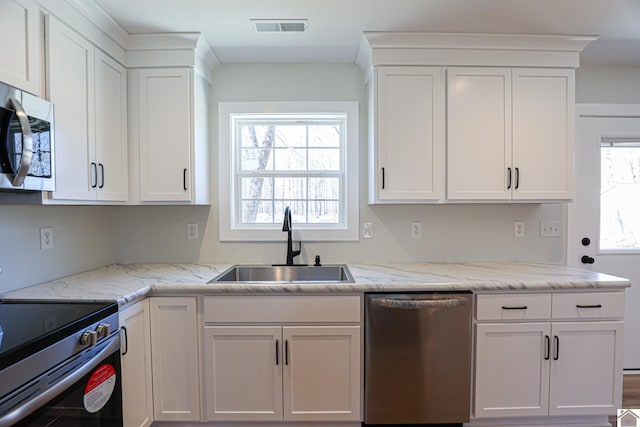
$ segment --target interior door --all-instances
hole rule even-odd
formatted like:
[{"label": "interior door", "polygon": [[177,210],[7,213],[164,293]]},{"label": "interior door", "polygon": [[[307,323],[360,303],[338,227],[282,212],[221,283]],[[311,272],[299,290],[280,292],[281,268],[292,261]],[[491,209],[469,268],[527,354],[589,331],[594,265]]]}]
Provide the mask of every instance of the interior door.
[{"label": "interior door", "polygon": [[[640,233],[634,233],[634,225],[640,221],[640,194],[629,196],[638,191],[640,178],[633,179],[625,178],[627,182],[622,185],[607,183],[601,186],[601,176],[611,174],[611,170],[618,172],[628,170],[627,175],[640,175],[640,164],[630,158],[627,164],[611,163],[602,147],[605,142],[621,147],[625,145],[633,147],[634,141],[640,144],[640,105],[594,105],[577,105],[576,140],[576,177],[574,202],[568,205],[567,250],[567,264],[627,278],[631,281],[632,285],[626,292],[624,347],[624,369],[640,369],[640,312],[635,303],[640,300],[640,239]],[[609,218],[612,209],[619,226],[614,234],[609,226],[604,227],[605,232],[601,233],[600,218]],[[636,243],[622,242],[625,238],[613,235],[618,233],[620,229],[637,238]],[[628,186],[626,197],[610,198],[624,185]],[[621,242],[621,248],[614,250],[604,248],[612,246],[612,239]],[[606,190],[601,214],[601,187]],[[601,160],[607,161],[605,173],[601,174]],[[629,214],[634,218],[628,219]]]}]

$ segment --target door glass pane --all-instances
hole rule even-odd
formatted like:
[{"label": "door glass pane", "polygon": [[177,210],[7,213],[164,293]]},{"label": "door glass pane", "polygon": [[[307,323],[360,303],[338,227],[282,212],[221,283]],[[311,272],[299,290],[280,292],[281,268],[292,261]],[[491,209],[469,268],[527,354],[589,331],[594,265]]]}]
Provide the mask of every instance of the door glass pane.
[{"label": "door glass pane", "polygon": [[601,189],[600,212],[600,251],[640,251],[640,141],[638,142],[603,142],[601,146]]}]

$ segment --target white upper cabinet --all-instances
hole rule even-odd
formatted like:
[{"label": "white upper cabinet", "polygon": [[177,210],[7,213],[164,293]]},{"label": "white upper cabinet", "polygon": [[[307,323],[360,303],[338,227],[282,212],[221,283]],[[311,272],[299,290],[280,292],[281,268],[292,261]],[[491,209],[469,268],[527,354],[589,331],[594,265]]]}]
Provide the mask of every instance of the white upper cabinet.
[{"label": "white upper cabinet", "polygon": [[388,67],[382,66],[376,68],[374,90],[371,96],[375,124],[370,135],[370,149],[373,155],[370,159],[370,178],[372,182],[369,197],[370,203],[423,203],[441,201],[444,193],[444,69],[440,67]]},{"label": "white upper cabinet", "polygon": [[[573,198],[574,110],[574,73],[579,64],[579,53],[595,38],[576,36],[543,36],[484,34],[370,33],[365,33],[357,61],[365,71],[369,87],[369,203],[490,202],[552,202],[569,201]],[[440,74],[446,72],[446,83]]]},{"label": "white upper cabinet", "polygon": [[137,70],[133,72],[137,79],[138,117],[139,156],[140,202],[160,202],[165,201],[190,202],[192,198],[191,164],[193,135],[193,98],[192,71],[185,68],[174,68],[170,69],[149,69]]},{"label": "white upper cabinet", "polygon": [[573,198],[575,126],[574,69],[523,69],[517,68],[512,70],[513,120],[513,167],[518,169],[513,189],[513,199],[524,200],[569,200]]},{"label": "white upper cabinet", "polygon": [[132,35],[127,56],[129,67],[129,114],[130,202],[134,204],[210,204],[210,148],[211,142],[209,105],[210,85],[213,67],[219,62],[202,37],[191,34],[178,36],[172,35],[153,34],[149,35]]},{"label": "white upper cabinet", "polygon": [[42,95],[41,78],[41,69],[42,45],[41,41],[42,27],[40,21],[40,12],[35,0],[1,0],[0,5],[0,39],[3,40],[2,55],[0,55],[0,81],[4,82],[37,95]]},{"label": "white upper cabinet", "polygon": [[447,165],[448,169],[448,199],[452,201],[506,201],[510,200],[533,201],[570,200],[573,194],[573,138],[574,70],[560,69],[479,68],[465,67],[448,69]]},{"label": "white upper cabinet", "polygon": [[506,200],[510,199],[510,192],[513,185],[511,162],[512,145],[511,140],[511,71],[506,68],[449,68],[447,72],[448,85],[447,100],[447,196],[448,200],[474,200],[483,199]]},{"label": "white upper cabinet", "polygon": [[56,144],[56,191],[50,194],[51,202],[123,202],[128,200],[128,162],[126,108],[127,91],[126,82],[126,69],[100,51],[90,42],[54,17],[49,16],[47,22],[47,79],[48,97],[55,104]]}]

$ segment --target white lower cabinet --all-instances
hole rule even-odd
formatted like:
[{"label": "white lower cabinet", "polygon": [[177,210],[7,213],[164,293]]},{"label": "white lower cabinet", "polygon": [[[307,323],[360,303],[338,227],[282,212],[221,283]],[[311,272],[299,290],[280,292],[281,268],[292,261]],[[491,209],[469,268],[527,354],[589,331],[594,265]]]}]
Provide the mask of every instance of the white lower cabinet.
[{"label": "white lower cabinet", "polygon": [[198,421],[200,417],[200,395],[198,343],[198,330],[196,297],[151,297],[150,302],[153,391],[154,415],[155,421]]},{"label": "white lower cabinet", "polygon": [[[360,307],[360,297],[346,297],[349,303],[353,302],[353,312],[345,318],[334,310],[342,297],[292,297],[263,297],[265,309],[262,313],[254,311],[260,304],[260,298],[244,297],[217,297],[205,298],[204,356],[205,360],[204,370],[206,419],[212,421],[360,421],[361,370]],[[250,313],[250,317],[272,323],[279,318],[279,324],[263,325],[254,323],[250,324],[219,325],[212,322],[224,322],[224,313],[208,316],[208,308],[212,308],[206,300],[218,302],[230,309],[230,314],[237,322],[237,313]],[[317,323],[301,325],[283,323],[298,318],[302,321],[309,319],[310,312]],[[334,308],[316,304],[317,312],[311,307],[315,298],[321,298],[320,303],[336,301]],[[280,301],[285,312],[269,311]],[[304,305],[303,310],[296,309],[296,303]],[[342,320],[351,324],[334,324]]]},{"label": "white lower cabinet", "polygon": [[149,312],[149,301],[145,300],[123,310],[119,314],[121,330],[121,337],[123,341],[121,356],[122,374],[122,385],[123,421],[124,427],[145,427],[150,426],[153,420],[153,407],[151,363],[150,321]]},{"label": "white lower cabinet", "polygon": [[[478,418],[505,417],[614,415],[621,406],[622,380],[623,330],[624,292],[594,292],[590,293],[559,293],[545,299],[542,294],[530,295],[479,295],[477,301],[475,339],[475,385],[474,416]],[[531,319],[526,312],[541,314],[548,319]]]}]

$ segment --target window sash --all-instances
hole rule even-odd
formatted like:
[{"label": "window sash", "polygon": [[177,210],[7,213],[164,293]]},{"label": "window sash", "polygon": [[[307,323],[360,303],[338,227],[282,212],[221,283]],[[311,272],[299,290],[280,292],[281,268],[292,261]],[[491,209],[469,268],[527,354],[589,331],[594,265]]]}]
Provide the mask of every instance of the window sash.
[{"label": "window sash", "polygon": [[[235,228],[275,229],[280,226],[279,221],[276,216],[276,203],[299,201],[305,204],[305,222],[294,221],[297,228],[319,229],[326,228],[344,228],[346,220],[346,211],[347,207],[346,198],[346,114],[319,115],[315,114],[299,115],[287,114],[285,118],[280,117],[276,118],[263,115],[232,115],[234,133],[232,139],[235,166],[234,175],[235,188],[232,193],[232,197],[235,202]],[[257,199],[263,202],[270,203],[273,217],[272,222],[245,222],[243,204],[256,199],[244,197],[242,184],[243,179],[264,178],[269,179],[286,178],[304,178],[306,187],[303,198],[277,198],[273,187],[271,197]],[[304,144],[280,146],[274,141],[271,147],[256,147],[243,145],[242,130],[244,126],[306,126]],[[339,126],[338,142],[337,146],[310,145],[310,127],[319,125]],[[309,181],[315,178],[338,178],[338,198],[310,198]],[[273,165],[271,169],[243,169],[243,151],[252,149],[259,150],[266,149],[273,150],[270,159]],[[292,149],[305,150],[305,168],[293,170],[283,169],[277,169],[276,162],[276,152]],[[338,169],[309,169],[310,153],[316,150],[336,150],[339,156]],[[311,204],[318,202],[334,202],[338,202],[338,216],[337,221],[325,222],[318,222],[310,221],[310,214]]]}]

